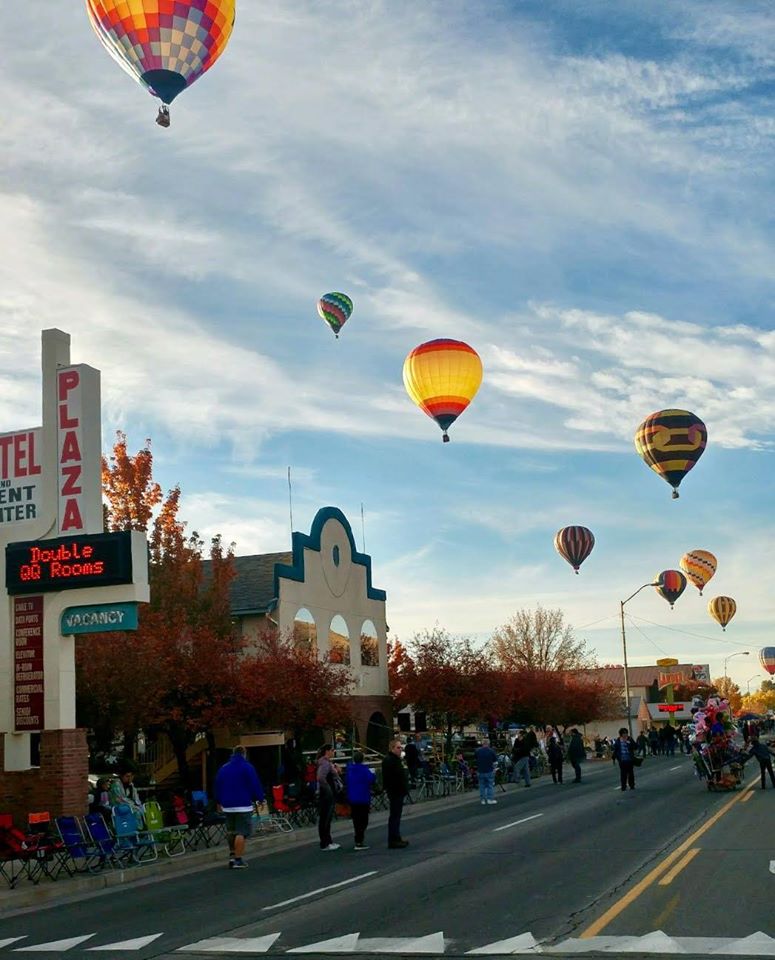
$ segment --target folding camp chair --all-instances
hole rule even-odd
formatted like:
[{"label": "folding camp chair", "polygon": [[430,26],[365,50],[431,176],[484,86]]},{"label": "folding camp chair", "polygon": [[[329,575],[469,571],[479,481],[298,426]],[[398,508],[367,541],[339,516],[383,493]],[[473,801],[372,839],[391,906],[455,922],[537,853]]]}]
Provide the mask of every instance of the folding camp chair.
[{"label": "folding camp chair", "polygon": [[28,814],[28,842],[34,843],[38,861],[42,874],[52,880],[56,880],[63,871],[72,877],[74,871],[70,865],[70,858],[65,845],[62,840],[56,832],[49,812],[33,812]]},{"label": "folding camp chair", "polygon": [[88,835],[92,842],[100,851],[105,858],[105,862],[112,866],[120,867],[126,865],[130,860],[130,851],[124,848],[119,848],[117,842],[100,813],[89,813],[84,818],[84,822]]},{"label": "folding camp chair", "polygon": [[14,826],[11,814],[0,814],[0,874],[8,884],[9,888],[13,889],[20,878],[25,877],[35,884],[39,882],[42,873],[35,844],[23,831]]},{"label": "folding camp chair", "polygon": [[286,817],[277,815],[270,812],[267,804],[263,803],[258,806],[257,811],[251,819],[254,834],[288,832],[292,831],[293,827]]},{"label": "folding camp chair", "polygon": [[144,805],[144,813],[147,832],[169,857],[181,855],[185,853],[184,827],[182,825],[170,826],[164,824],[164,818],[161,806],[156,800],[147,800]]},{"label": "folding camp chair", "polygon": [[287,829],[292,830],[294,825],[301,825],[302,819],[302,808],[299,801],[286,797],[284,785],[280,784],[272,786],[272,800],[273,814],[278,821],[285,821],[287,824]]},{"label": "folding camp chair", "polygon": [[137,865],[153,861],[159,857],[155,840],[147,831],[140,829],[137,818],[131,807],[125,803],[118,803],[113,807],[112,816],[117,850],[129,852],[129,862]]},{"label": "folding camp chair", "polygon": [[217,845],[225,841],[226,837],[225,815],[211,809],[206,791],[191,791],[191,811],[195,818],[197,838],[203,840],[206,846]]},{"label": "folding camp chair", "polygon": [[86,873],[94,873],[102,869],[111,861],[98,845],[92,842],[87,838],[77,817],[73,816],[60,816],[55,819],[56,829],[66,849],[75,872]]}]

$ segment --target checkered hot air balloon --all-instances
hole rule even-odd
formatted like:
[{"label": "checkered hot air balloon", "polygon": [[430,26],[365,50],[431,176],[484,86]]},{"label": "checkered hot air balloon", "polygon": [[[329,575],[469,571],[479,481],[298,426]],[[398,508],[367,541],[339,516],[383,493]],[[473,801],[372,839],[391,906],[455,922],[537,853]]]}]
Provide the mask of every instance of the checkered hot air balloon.
[{"label": "checkered hot air balloon", "polygon": [[711,599],[708,604],[708,612],[721,626],[723,631],[734,616],[736,612],[736,603],[733,598],[725,596],[718,596]]},{"label": "checkered hot air balloon", "polygon": [[685,589],[687,584],[686,577],[678,570],[666,570],[657,575],[654,582],[656,591],[669,603],[671,610],[676,600],[681,596]]},{"label": "checkered hot air balloon", "polygon": [[771,675],[775,675],[775,647],[764,647],[759,652],[760,665]]},{"label": "checkered hot air balloon", "polygon": [[481,359],[475,350],[466,343],[450,339],[438,339],[421,344],[407,355],[403,368],[403,380],[408,395],[427,415],[436,421],[442,431],[444,443],[450,441],[447,431],[451,425],[468,406],[480,387],[483,374]]},{"label": "checkered hot air balloon", "polygon": [[708,551],[697,549],[685,553],[679,562],[681,569],[691,583],[698,588],[700,596],[704,587],[715,574],[717,567],[716,557]]},{"label": "checkered hot air balloon", "polygon": [[222,53],[231,35],[235,18],[235,0],[86,0],[86,7],[92,26],[108,52],[126,72],[163,102],[156,121],[163,127],[169,127],[169,104],[213,65]]},{"label": "checkered hot air balloon", "polygon": [[333,292],[322,295],[317,304],[317,309],[320,316],[328,325],[338,339],[341,329],[352,314],[353,308],[353,302],[350,297],[343,293]]},{"label": "checkered hot air balloon", "polygon": [[594,534],[584,526],[575,525],[565,527],[559,530],[555,536],[554,541],[555,549],[573,568],[575,573],[579,574],[579,567],[590,554],[595,544]]},{"label": "checkered hot air balloon", "polygon": [[678,487],[686,474],[693,468],[704,451],[707,441],[707,431],[704,423],[692,413],[686,410],[668,409],[653,413],[640,424],[634,438],[636,450],[646,464],[666,481],[673,489],[672,498],[679,498]]}]

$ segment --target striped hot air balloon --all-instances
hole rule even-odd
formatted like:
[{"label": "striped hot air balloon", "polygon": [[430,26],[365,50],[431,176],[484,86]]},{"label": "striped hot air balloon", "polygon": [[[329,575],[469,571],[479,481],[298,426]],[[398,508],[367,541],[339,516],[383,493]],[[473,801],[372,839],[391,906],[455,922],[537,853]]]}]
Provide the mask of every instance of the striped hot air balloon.
[{"label": "striped hot air balloon", "polygon": [[679,562],[681,569],[691,583],[698,588],[701,597],[703,588],[715,574],[717,567],[716,557],[708,551],[697,549],[685,553]]},{"label": "striped hot air balloon", "polygon": [[723,631],[734,616],[736,612],[736,603],[733,598],[725,596],[718,596],[711,599],[708,604],[708,612],[721,626]]},{"label": "striped hot air balloon", "polygon": [[448,428],[468,406],[480,387],[483,373],[482,363],[476,351],[466,343],[450,339],[437,339],[422,344],[410,352],[404,361],[403,376],[405,388],[410,397],[426,414],[437,422],[442,431],[444,443],[449,441]]},{"label": "striped hot air balloon", "polygon": [[655,590],[669,603],[671,610],[676,600],[681,596],[685,589],[687,582],[686,577],[678,570],[667,570],[661,572],[655,579]]},{"label": "striped hot air balloon", "polygon": [[324,294],[318,301],[317,309],[320,316],[328,325],[337,338],[341,329],[352,314],[353,308],[353,303],[350,297],[343,293],[337,292]]},{"label": "striped hot air balloon", "polygon": [[694,466],[704,451],[707,441],[707,431],[704,423],[691,412],[677,409],[668,409],[653,413],[640,424],[634,437],[636,450],[645,462],[673,488],[672,498],[678,498],[678,487],[684,477]]},{"label": "striped hot air balloon", "polygon": [[759,652],[760,665],[771,675],[775,675],[775,647],[764,647]]},{"label": "striped hot air balloon", "polygon": [[579,567],[589,555],[594,547],[595,541],[593,533],[584,526],[575,525],[565,527],[559,530],[555,536],[554,541],[555,549],[573,568],[577,575],[579,572]]},{"label": "striped hot air balloon", "polygon": [[108,52],[125,71],[162,102],[157,121],[161,126],[169,127],[169,104],[213,65],[223,52],[232,32],[235,16],[235,0],[86,0],[86,7],[92,26]]}]

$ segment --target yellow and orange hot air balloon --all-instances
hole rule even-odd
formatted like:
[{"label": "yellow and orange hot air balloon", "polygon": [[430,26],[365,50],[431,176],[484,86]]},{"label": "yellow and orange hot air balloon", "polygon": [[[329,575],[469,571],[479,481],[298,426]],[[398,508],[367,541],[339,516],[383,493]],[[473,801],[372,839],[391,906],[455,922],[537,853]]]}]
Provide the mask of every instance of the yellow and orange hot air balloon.
[{"label": "yellow and orange hot air balloon", "polygon": [[105,48],[124,70],[163,102],[156,122],[163,127],[169,127],[169,104],[213,65],[228,44],[235,18],[235,0],[86,0],[87,13],[94,29]]},{"label": "yellow and orange hot air balloon", "polygon": [[703,589],[714,575],[717,568],[717,558],[707,550],[695,549],[684,554],[679,563],[681,569],[691,583],[698,588],[701,597]]},{"label": "yellow and orange hot air balloon", "polygon": [[449,442],[448,428],[468,406],[480,387],[483,373],[481,359],[474,349],[464,342],[450,339],[438,339],[421,344],[409,353],[404,362],[403,377],[405,388],[410,397],[426,414],[437,422],[443,433],[443,442]]},{"label": "yellow and orange hot air balloon", "polygon": [[723,631],[734,616],[736,612],[736,603],[733,598],[725,596],[717,596],[710,600],[708,604],[708,612],[721,626]]}]

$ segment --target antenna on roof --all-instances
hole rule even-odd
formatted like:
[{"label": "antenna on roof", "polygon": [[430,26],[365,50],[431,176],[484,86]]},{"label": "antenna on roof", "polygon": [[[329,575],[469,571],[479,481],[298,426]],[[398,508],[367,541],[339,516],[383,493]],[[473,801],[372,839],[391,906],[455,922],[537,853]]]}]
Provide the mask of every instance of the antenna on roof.
[{"label": "antenna on roof", "polygon": [[362,535],[362,549],[364,554],[366,553],[365,534],[364,508],[363,502],[361,502],[361,513]]},{"label": "antenna on roof", "polygon": [[293,523],[292,500],[292,491],[291,472],[291,468],[289,465],[288,468],[287,474],[288,480],[289,504],[290,527],[291,535],[291,540],[293,533]]}]

